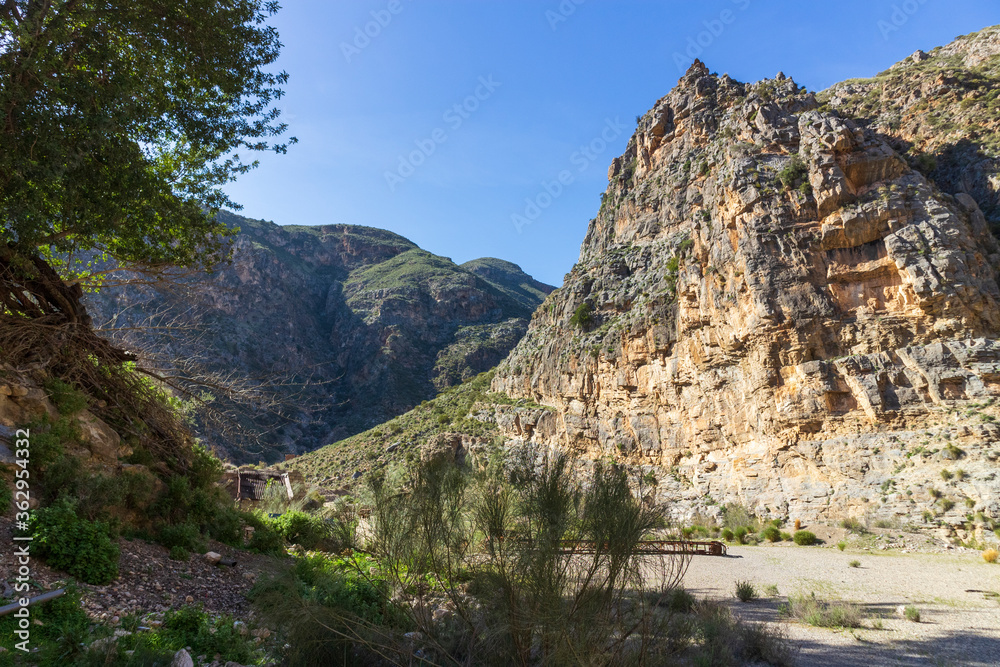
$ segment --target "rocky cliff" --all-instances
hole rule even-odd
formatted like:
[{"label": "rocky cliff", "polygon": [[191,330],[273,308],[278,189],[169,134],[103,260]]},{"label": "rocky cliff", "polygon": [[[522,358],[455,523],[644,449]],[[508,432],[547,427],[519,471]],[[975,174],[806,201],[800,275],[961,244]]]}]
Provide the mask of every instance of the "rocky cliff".
[{"label": "rocky cliff", "polygon": [[[421,249],[407,239],[387,231],[351,225],[280,226],[223,212],[219,215],[242,231],[235,237],[232,263],[212,275],[183,280],[169,287],[130,286],[108,290],[89,299],[88,307],[97,322],[106,322],[109,335],[137,326],[154,326],[132,337],[132,344],[157,350],[169,362],[197,360],[200,368],[255,383],[267,377],[263,395],[277,399],[278,405],[239,417],[247,432],[263,434],[249,441],[209,428],[202,434],[237,460],[273,460],[286,452],[301,453],[362,430],[401,413],[445,388],[499,363],[524,333],[531,312],[552,288],[531,279],[515,265],[490,258],[472,261],[464,268]],[[225,403],[224,397],[214,390],[214,401]]]},{"label": "rocky cliff", "polygon": [[[590,459],[610,458],[640,467],[679,512],[711,511],[721,502],[738,501],[765,515],[807,519],[857,516],[959,524],[1000,514],[1000,438],[995,401],[1000,394],[1000,250],[981,207],[995,218],[997,149],[975,109],[1000,91],[992,72],[1000,60],[997,32],[990,29],[891,70],[874,81],[840,85],[818,96],[783,75],[748,85],[713,73],[697,61],[672,91],[641,117],[624,154],[613,161],[600,211],[587,230],[578,263],[534,315],[526,335],[498,369],[492,389],[551,407],[497,415],[508,438],[552,445]],[[930,133],[914,142],[926,121],[906,115],[914,98],[955,126],[950,134]],[[874,119],[860,114],[846,91],[864,97],[875,89],[884,101]],[[979,163],[946,169],[921,155],[981,154]],[[888,135],[878,119],[901,109],[897,135]],[[919,148],[902,154],[906,140]]]}]

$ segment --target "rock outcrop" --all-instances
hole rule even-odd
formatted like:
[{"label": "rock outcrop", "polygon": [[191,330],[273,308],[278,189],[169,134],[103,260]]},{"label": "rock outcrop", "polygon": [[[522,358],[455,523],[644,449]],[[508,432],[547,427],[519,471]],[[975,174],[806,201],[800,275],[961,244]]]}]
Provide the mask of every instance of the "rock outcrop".
[{"label": "rock outcrop", "polygon": [[[363,430],[403,412],[440,390],[497,365],[523,335],[531,312],[552,288],[531,279],[514,264],[488,258],[468,263],[466,269],[423,250],[405,238],[385,230],[349,225],[283,226],[221,212],[224,221],[241,229],[234,239],[233,262],[210,275],[157,287],[137,285],[115,288],[89,297],[88,308],[96,322],[108,322],[107,335],[138,326],[142,331],[125,342],[157,352],[167,364],[186,370],[193,360],[202,371],[245,380],[252,386],[266,378],[255,415],[237,412],[235,423],[253,438],[240,438],[241,429],[218,429],[203,424],[201,436],[237,461],[277,460],[285,453],[302,453]],[[217,403],[226,406],[225,391],[210,389]]]},{"label": "rock outcrop", "polygon": [[711,512],[722,502],[742,502],[765,516],[832,519],[859,515],[918,522],[932,516],[949,524],[1000,514],[1000,429],[995,422],[1000,385],[1000,250],[974,194],[946,191],[910,165],[882,133],[821,103],[784,74],[751,85],[715,75],[697,61],[673,90],[641,118],[624,154],[613,161],[600,212],[589,224],[578,263],[535,313],[526,335],[498,369],[492,389],[549,406],[552,410],[505,410],[497,419],[510,440],[543,443],[590,459],[613,458],[653,474],[661,497],[675,501],[678,513]]}]

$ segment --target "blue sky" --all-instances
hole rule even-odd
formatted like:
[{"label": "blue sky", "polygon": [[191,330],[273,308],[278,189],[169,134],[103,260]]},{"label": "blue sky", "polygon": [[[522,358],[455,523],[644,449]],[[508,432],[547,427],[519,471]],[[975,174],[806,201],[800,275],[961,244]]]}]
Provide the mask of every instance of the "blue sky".
[{"label": "blue sky", "polygon": [[[634,128],[634,119],[673,87],[694,52],[714,71],[748,82],[783,72],[813,91],[846,78],[873,75],[920,48],[925,50],[1000,21],[1000,6],[993,0],[852,0],[833,2],[561,0],[447,1],[419,0],[289,0],[273,21],[285,46],[278,66],[291,76],[281,107],[291,132],[301,141],[282,156],[263,155],[260,167],[226,189],[246,215],[285,224],[361,224],[393,230],[433,253],[461,262],[489,255],[516,262],[538,279],[558,286],[576,259],[589,220],[597,213],[610,159],[621,154]],[[565,185],[557,182],[564,170],[572,176]],[[530,210],[527,199],[548,206]]]}]

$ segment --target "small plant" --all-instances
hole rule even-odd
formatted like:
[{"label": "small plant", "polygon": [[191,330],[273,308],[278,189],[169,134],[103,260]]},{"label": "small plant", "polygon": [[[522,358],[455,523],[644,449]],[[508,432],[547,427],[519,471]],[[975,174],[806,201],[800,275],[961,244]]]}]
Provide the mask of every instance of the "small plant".
[{"label": "small plant", "polygon": [[865,533],[866,531],[865,525],[858,519],[853,517],[842,519],[841,526],[850,532],[861,534]]},{"label": "small plant", "polygon": [[991,548],[986,550],[982,552],[982,556],[983,560],[987,563],[995,563],[998,561],[998,557],[1000,557],[1000,552],[996,549]]},{"label": "small plant", "polygon": [[779,590],[777,584],[769,584],[764,588],[764,592],[767,596],[771,597],[775,597],[779,595]]},{"label": "small plant", "polygon": [[841,540],[836,545],[839,551],[843,552],[845,549],[847,545],[846,541]]},{"label": "small plant", "polygon": [[792,541],[793,539],[792,535],[790,533],[782,531],[780,534],[782,541]]},{"label": "small plant", "polygon": [[735,595],[741,602],[750,602],[758,598],[758,593],[755,587],[751,582],[743,581],[737,581],[735,587]]},{"label": "small plant", "polygon": [[912,605],[907,605],[904,609],[903,616],[908,620],[912,622],[919,623],[921,619],[921,614],[918,608]]},{"label": "small plant", "polygon": [[788,616],[817,627],[836,628],[861,628],[863,615],[861,608],[855,604],[847,602],[835,601],[829,602],[817,599],[814,593],[809,596],[801,595],[789,597],[788,604],[782,608],[783,615]]},{"label": "small plant", "polygon": [[954,501],[947,498],[943,498],[939,500],[942,512],[947,512],[951,510],[955,505]]},{"label": "small plant", "polygon": [[942,469],[940,472],[942,479],[946,481],[950,480],[953,476],[953,474],[947,469]]},{"label": "small plant", "polygon": [[848,563],[849,567],[854,568],[860,568],[861,564],[862,563],[858,560],[853,560]]},{"label": "small plant", "polygon": [[796,519],[794,523],[794,527],[795,531],[797,531],[801,530],[802,525],[800,519]]},{"label": "small plant", "polygon": [[735,536],[733,531],[728,528],[723,529],[721,534],[724,540],[729,542],[733,541]]},{"label": "small plant", "polygon": [[85,582],[96,585],[108,584],[117,577],[119,549],[111,540],[109,527],[102,522],[91,522],[77,516],[72,501],[64,497],[51,506],[35,510],[29,520],[35,551],[53,568],[63,570]]},{"label": "small plant", "polygon": [[169,559],[177,561],[185,561],[189,560],[190,554],[188,550],[182,546],[176,545],[169,550]]},{"label": "small plant", "polygon": [[589,303],[584,302],[577,307],[570,319],[570,324],[575,327],[582,329],[587,329],[591,326],[593,322],[592,308]]},{"label": "small plant", "polygon": [[745,526],[741,526],[736,529],[735,533],[735,537],[737,541],[741,544],[746,544],[747,536],[749,532]]},{"label": "small plant", "polygon": [[803,530],[797,530],[793,536],[793,540],[797,545],[804,546],[814,545],[817,541],[817,538],[815,534],[809,531]]},{"label": "small plant", "polygon": [[767,527],[763,530],[761,534],[763,538],[773,543],[781,541],[781,532],[778,527],[772,525]]}]

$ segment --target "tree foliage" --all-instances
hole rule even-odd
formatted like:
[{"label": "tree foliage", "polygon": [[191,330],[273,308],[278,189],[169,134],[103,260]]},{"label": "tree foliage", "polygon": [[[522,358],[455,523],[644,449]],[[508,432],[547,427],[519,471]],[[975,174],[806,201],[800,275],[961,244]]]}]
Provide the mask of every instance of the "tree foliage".
[{"label": "tree foliage", "polygon": [[276,30],[266,22],[279,9],[276,2],[261,0],[130,0],[4,0],[0,6],[0,211],[3,221],[0,248],[1,299],[8,313],[36,317],[59,312],[72,322],[83,318],[74,311],[74,297],[102,271],[124,268],[159,271],[168,266],[204,268],[224,257],[230,231],[211,214],[222,206],[235,207],[220,188],[257,164],[243,158],[248,151],[287,150],[277,139],[287,129],[273,103],[281,97],[287,73],[269,71],[281,48]]}]

